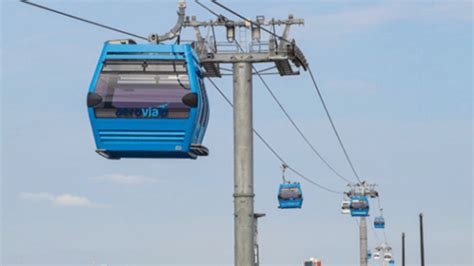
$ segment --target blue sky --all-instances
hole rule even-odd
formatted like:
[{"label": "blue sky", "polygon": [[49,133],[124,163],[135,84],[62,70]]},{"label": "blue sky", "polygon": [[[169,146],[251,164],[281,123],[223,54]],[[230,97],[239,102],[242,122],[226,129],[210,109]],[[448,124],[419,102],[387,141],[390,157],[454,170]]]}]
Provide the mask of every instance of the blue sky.
[{"label": "blue sky", "polygon": [[[85,104],[85,97],[103,42],[125,36],[61,17],[14,1],[1,1],[1,156],[2,264],[69,265],[100,263],[131,265],[225,265],[233,262],[232,143],[232,111],[208,83],[211,106],[211,119],[205,141],[212,155],[195,161],[151,160],[108,161],[96,155]],[[387,222],[387,237],[398,260],[401,231],[407,234],[407,258],[409,263],[419,263],[417,216],[420,211],[425,213],[427,261],[431,265],[472,265],[472,2],[466,1],[285,1],[224,1],[250,18],[257,15],[280,18],[292,13],[307,20],[305,26],[293,28],[291,33],[307,56],[340,131],[359,172],[365,179],[378,184]],[[262,260],[264,265],[300,265],[307,257],[319,257],[328,265],[355,265],[358,261],[358,237],[356,221],[339,214],[341,197],[330,194],[302,181],[305,198],[304,209],[296,211],[281,211],[276,208],[276,191],[280,178],[279,162],[256,139],[255,160],[256,211],[268,214],[260,222],[260,239]],[[39,1],[50,6],[145,36],[152,32],[165,32],[175,21],[176,1],[53,1]],[[350,172],[312,88],[308,73],[295,77],[266,76],[268,83],[315,145],[340,172],[349,177]],[[292,165],[326,186],[340,190],[345,187],[311,152],[285,118],[259,82],[254,79],[255,126]],[[211,19],[211,15],[188,0],[188,14],[195,14],[201,19]],[[231,96],[231,79],[215,80]],[[369,230],[370,246],[376,246],[376,237]]]}]

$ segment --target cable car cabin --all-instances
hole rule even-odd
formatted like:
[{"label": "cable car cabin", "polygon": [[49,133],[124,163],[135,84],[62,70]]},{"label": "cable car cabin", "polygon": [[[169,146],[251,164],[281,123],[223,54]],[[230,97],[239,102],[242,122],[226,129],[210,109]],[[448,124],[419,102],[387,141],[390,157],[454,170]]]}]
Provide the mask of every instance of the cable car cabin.
[{"label": "cable car cabin", "polygon": [[380,255],[379,252],[375,252],[373,255],[373,259],[375,260],[379,260],[380,259]]},{"label": "cable car cabin", "polygon": [[384,229],[385,227],[385,222],[384,217],[380,216],[376,217],[375,216],[374,223],[374,227],[377,229]]},{"label": "cable car cabin", "polygon": [[367,253],[367,258],[370,259],[372,258],[372,253],[369,249]]},{"label": "cable car cabin", "polygon": [[350,214],[350,201],[346,200],[344,200],[341,205],[341,213],[344,214]]},{"label": "cable car cabin", "polygon": [[279,208],[284,209],[301,208],[302,206],[303,200],[302,191],[300,183],[296,182],[294,183],[288,183],[280,184],[278,198],[279,204]]},{"label": "cable car cabin", "polygon": [[395,264],[395,260],[391,259],[389,262],[389,264],[390,266],[394,266]]},{"label": "cable car cabin", "polygon": [[384,256],[384,261],[388,261],[392,260],[392,256],[391,253],[385,253]]},{"label": "cable car cabin", "polygon": [[152,44],[136,44],[132,41],[110,41],[105,44],[88,93],[87,103],[90,120],[97,149],[97,153],[109,159],[132,158],[186,158],[195,159],[199,156],[208,156],[208,149],[201,144],[207,127],[209,116],[209,107],[199,62],[189,44],[178,45]]},{"label": "cable car cabin", "polygon": [[369,206],[368,197],[366,196],[352,196],[351,199],[350,204],[350,208],[351,216],[354,217],[365,217],[369,216]]}]

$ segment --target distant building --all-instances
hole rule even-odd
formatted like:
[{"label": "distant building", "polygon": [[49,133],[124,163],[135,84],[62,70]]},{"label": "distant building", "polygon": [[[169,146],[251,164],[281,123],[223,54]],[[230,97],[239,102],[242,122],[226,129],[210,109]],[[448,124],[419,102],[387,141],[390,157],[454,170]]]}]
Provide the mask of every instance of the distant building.
[{"label": "distant building", "polygon": [[304,266],[322,266],[322,264],[321,260],[312,258],[304,262]]}]

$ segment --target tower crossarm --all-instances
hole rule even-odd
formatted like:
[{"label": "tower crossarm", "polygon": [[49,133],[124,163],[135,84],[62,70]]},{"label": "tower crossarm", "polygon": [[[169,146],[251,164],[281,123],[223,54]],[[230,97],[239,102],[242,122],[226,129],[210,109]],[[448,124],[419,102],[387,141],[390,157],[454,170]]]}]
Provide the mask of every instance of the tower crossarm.
[{"label": "tower crossarm", "polygon": [[[274,63],[276,68],[281,76],[294,75],[299,75],[298,68],[302,67],[307,70],[308,63],[304,55],[293,40],[288,40],[290,27],[293,25],[304,25],[304,19],[296,19],[290,14],[287,19],[275,19],[267,20],[262,16],[257,16],[255,20],[230,20],[220,14],[215,20],[203,21],[198,21],[195,16],[187,16],[184,20],[183,27],[193,27],[197,39],[194,43],[195,50],[200,59],[201,63],[206,71],[206,75],[212,77],[220,77],[219,64],[232,64],[238,62],[261,63]],[[217,27],[225,27],[227,35],[227,42],[217,42],[217,37],[213,36],[214,43],[210,45],[208,40],[202,39],[199,28],[209,28],[213,29]],[[246,28],[250,30],[252,35],[253,43],[240,43],[235,40],[235,28]],[[277,26],[284,26],[283,35],[279,36],[275,32],[271,33],[265,27],[271,26],[273,29]],[[262,29],[270,33],[268,42],[261,42],[260,38]],[[246,50],[247,44],[252,48]],[[259,49],[253,49],[254,46]]]}]

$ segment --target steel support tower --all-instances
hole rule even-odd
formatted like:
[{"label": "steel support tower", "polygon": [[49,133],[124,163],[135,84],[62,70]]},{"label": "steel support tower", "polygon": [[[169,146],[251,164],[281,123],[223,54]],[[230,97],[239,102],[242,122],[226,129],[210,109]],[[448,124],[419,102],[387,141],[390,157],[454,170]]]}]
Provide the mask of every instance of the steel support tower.
[{"label": "steel support tower", "polygon": [[362,217],[361,216],[359,225],[360,243],[360,265],[363,266],[368,266],[368,245],[367,230],[367,226],[366,217]]},{"label": "steel support tower", "polygon": [[254,265],[255,258],[254,249],[254,198],[253,155],[253,148],[252,89],[252,66],[250,62],[241,61],[233,63],[234,119],[234,196],[235,242],[235,265]]},{"label": "steel support tower", "polygon": [[[353,196],[367,196],[371,198],[377,198],[380,194],[375,190],[376,184],[369,184],[363,180],[362,182],[353,184],[348,184],[349,190],[344,194],[349,198]],[[360,266],[368,266],[368,249],[367,224],[366,217],[361,217],[359,224],[359,232],[360,254]]]},{"label": "steel support tower", "polygon": [[[222,77],[222,64],[231,64],[233,83],[234,123],[234,240],[235,254],[234,258],[235,266],[256,266],[255,239],[254,185],[253,134],[253,101],[252,92],[253,82],[252,78],[258,71],[254,64],[263,63],[272,64],[274,66],[261,71],[268,74],[267,70],[275,69],[274,73],[283,76],[299,74],[298,68],[302,67],[306,70],[308,64],[303,54],[296,45],[294,40],[288,41],[289,30],[291,25],[301,25],[305,22],[301,19],[294,19],[291,14],[286,20],[266,20],[262,15],[253,20],[232,21],[221,15],[214,21],[197,21],[195,17],[186,17],[183,27],[190,27],[194,29],[196,36],[196,41],[192,43],[198,55],[207,77]],[[199,28],[206,28],[213,31],[218,27],[224,27],[226,34],[226,42],[217,42],[217,36],[213,35],[203,38]],[[264,26],[286,26],[281,37],[274,34],[268,34],[270,40],[261,42],[262,32]],[[246,32],[251,35],[252,43],[247,43],[247,37],[243,38],[242,32]],[[239,32],[240,42],[236,40],[236,32]]]}]

